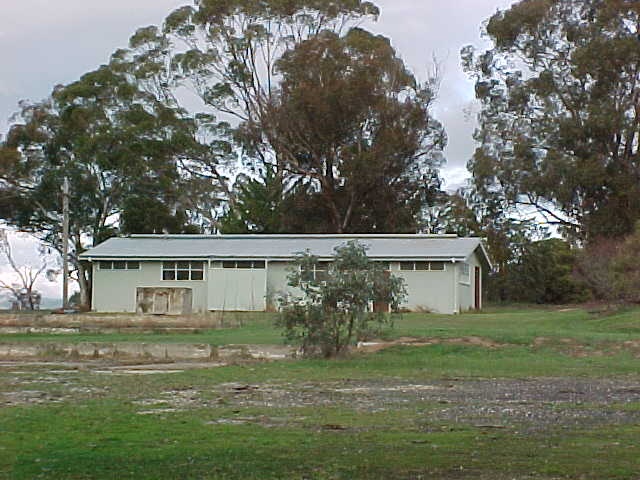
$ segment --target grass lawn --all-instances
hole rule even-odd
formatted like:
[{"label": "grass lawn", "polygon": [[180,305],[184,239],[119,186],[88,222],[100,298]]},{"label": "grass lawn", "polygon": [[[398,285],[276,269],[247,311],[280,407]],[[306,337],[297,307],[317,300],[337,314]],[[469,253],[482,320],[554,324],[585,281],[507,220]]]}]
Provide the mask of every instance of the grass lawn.
[{"label": "grass lawn", "polygon": [[[581,309],[555,310],[530,308],[526,309],[497,308],[481,313],[470,313],[453,316],[445,315],[411,313],[394,316],[394,328],[386,330],[384,337],[388,339],[410,336],[417,337],[450,338],[468,336],[478,336],[502,343],[525,345],[531,344],[536,338],[542,337],[552,340],[572,339],[583,344],[592,344],[640,339],[640,309],[632,309],[609,315],[595,315]],[[282,334],[273,327],[276,314],[251,314],[241,328],[223,328],[186,334],[176,333],[110,333],[106,334],[84,333],[59,335],[45,334],[0,334],[0,342],[28,341],[103,342],[145,342],[208,343],[214,345],[243,344],[275,344],[283,342]]]},{"label": "grass lawn", "polygon": [[[238,479],[464,478],[475,479],[631,479],[640,478],[640,361],[634,348],[614,348],[640,341],[640,311],[632,310],[604,318],[580,310],[560,312],[546,309],[504,310],[456,316],[405,314],[385,336],[449,338],[480,336],[502,344],[496,348],[451,344],[394,348],[335,361],[309,360],[241,363],[224,367],[144,375],[125,374],[105,366],[0,364],[0,478],[15,479],[49,478]],[[218,330],[186,335],[163,335],[162,340],[204,343],[271,343],[282,341],[267,318],[235,330]],[[162,335],[122,335],[54,336],[55,340],[93,341],[156,340]],[[48,341],[49,335],[4,336],[0,341]],[[549,341],[536,343],[541,336]]]}]

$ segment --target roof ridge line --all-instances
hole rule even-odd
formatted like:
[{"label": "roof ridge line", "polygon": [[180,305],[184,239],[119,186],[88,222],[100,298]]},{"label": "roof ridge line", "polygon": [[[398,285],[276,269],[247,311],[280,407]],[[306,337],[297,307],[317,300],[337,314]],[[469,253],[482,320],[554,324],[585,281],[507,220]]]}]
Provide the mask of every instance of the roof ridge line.
[{"label": "roof ridge line", "polygon": [[158,239],[231,239],[239,240],[244,239],[254,240],[259,239],[313,238],[317,239],[334,238],[342,239],[357,238],[371,239],[378,238],[387,239],[399,238],[416,239],[423,238],[427,239],[431,238],[436,239],[452,239],[473,238],[475,237],[460,237],[456,234],[238,234],[222,235],[200,234],[131,234],[118,237],[119,238],[135,238]]}]

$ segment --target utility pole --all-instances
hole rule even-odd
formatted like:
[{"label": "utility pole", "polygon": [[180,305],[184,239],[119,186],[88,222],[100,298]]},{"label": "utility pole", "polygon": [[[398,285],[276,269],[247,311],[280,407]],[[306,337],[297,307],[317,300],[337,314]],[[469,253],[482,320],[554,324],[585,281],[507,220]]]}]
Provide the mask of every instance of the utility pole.
[{"label": "utility pole", "polygon": [[68,253],[69,231],[69,182],[67,177],[65,175],[63,185],[63,216],[62,239],[62,249],[63,271],[63,303],[62,308],[66,310],[68,307],[68,288],[69,274]]}]

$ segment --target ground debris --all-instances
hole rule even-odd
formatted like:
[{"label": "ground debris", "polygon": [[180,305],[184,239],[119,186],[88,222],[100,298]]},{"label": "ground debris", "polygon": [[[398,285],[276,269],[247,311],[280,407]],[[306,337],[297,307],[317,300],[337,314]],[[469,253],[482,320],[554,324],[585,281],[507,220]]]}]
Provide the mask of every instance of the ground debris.
[{"label": "ground debris", "polygon": [[348,428],[342,425],[336,424],[325,424],[321,426],[323,427],[322,428],[326,430],[341,431],[347,430]]},{"label": "ground debris", "polygon": [[260,389],[258,388],[260,387],[253,385],[238,385],[236,386],[232,386],[231,389],[232,390],[237,393],[241,393],[256,390]]}]

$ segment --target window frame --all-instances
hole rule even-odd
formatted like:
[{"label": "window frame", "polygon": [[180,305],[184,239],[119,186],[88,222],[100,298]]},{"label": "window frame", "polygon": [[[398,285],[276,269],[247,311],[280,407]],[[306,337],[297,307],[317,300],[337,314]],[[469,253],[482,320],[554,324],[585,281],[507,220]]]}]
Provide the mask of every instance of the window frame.
[{"label": "window frame", "polygon": [[[205,265],[206,261],[197,260],[164,260],[161,262],[160,277],[162,282],[202,282],[206,281],[206,267]],[[173,278],[165,278],[165,272],[173,272]],[[194,273],[201,273],[201,278],[194,278]],[[173,268],[168,268],[166,264],[173,264]],[[179,278],[180,276],[184,276],[185,271],[188,278]],[[188,266],[184,266],[185,262]]]},{"label": "window frame", "polygon": [[[103,271],[115,271],[119,272],[130,271],[137,271],[141,270],[141,262],[136,260],[137,261],[129,260],[98,260],[98,270]],[[115,268],[115,263],[124,263],[124,268]],[[108,268],[104,268],[104,264],[108,264],[112,265]],[[135,264],[135,267],[130,266],[131,264]]]},{"label": "window frame", "polygon": [[[435,272],[439,273],[447,271],[447,262],[443,261],[399,261],[400,268],[400,272]],[[443,268],[441,269],[436,269],[432,268],[432,264],[441,264]],[[403,266],[407,267],[410,263],[412,265],[412,269],[403,268]],[[418,268],[417,269],[418,265],[422,266],[426,266],[429,268]]]},{"label": "window frame", "polygon": [[[460,267],[458,271],[458,279],[459,283],[466,285],[471,285],[471,264],[467,262],[461,262]],[[465,271],[465,266],[466,268],[466,274]]]},{"label": "window frame", "polygon": [[[332,261],[320,261],[313,264],[313,271],[308,272],[301,267],[303,266],[298,266],[301,277],[301,283],[308,283],[311,281],[322,284],[326,284],[329,276],[329,268]],[[303,278],[306,272],[311,274],[311,280]],[[318,274],[323,275],[325,278],[318,279]],[[325,268],[317,268],[320,266]]]},{"label": "window frame", "polygon": [[[216,260],[211,262],[210,269],[217,270],[266,270],[266,260]],[[238,264],[244,264],[242,265],[250,264],[250,266],[239,267]]]}]

